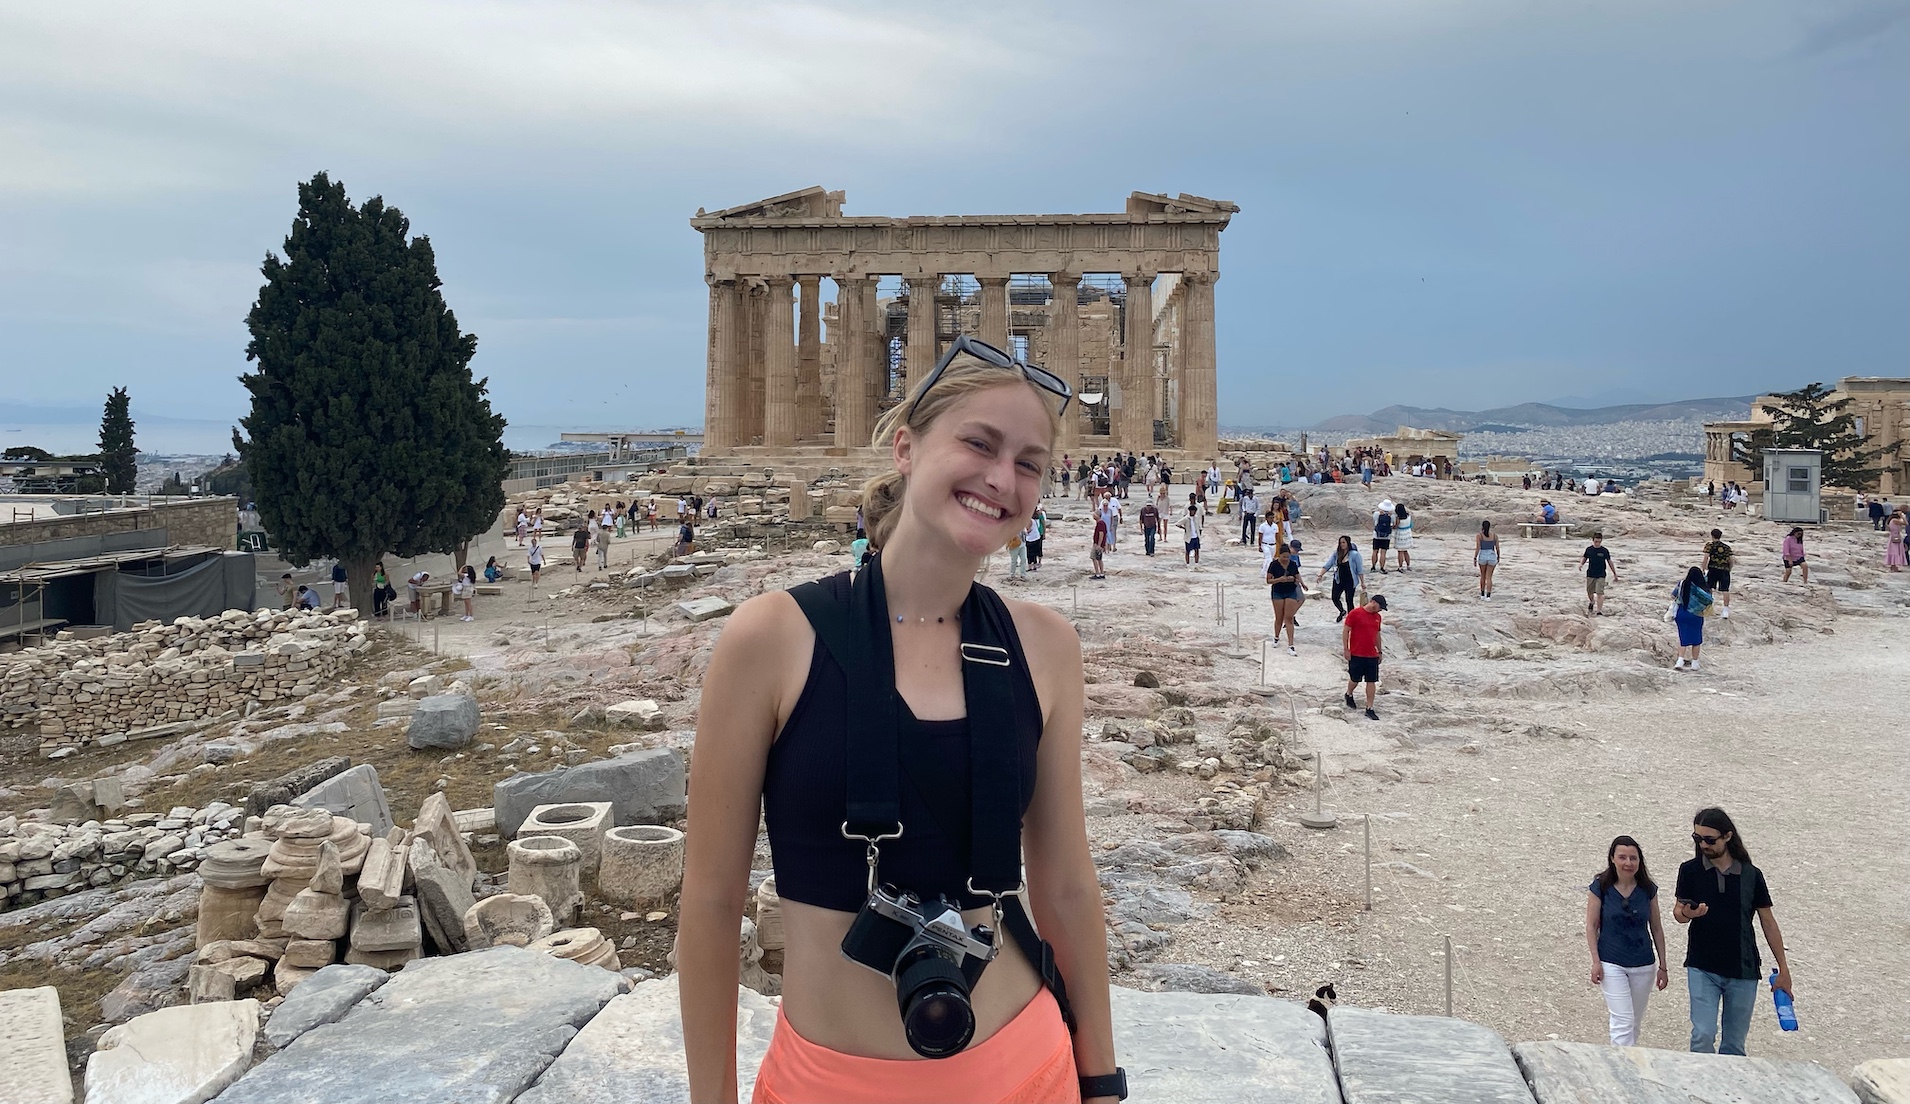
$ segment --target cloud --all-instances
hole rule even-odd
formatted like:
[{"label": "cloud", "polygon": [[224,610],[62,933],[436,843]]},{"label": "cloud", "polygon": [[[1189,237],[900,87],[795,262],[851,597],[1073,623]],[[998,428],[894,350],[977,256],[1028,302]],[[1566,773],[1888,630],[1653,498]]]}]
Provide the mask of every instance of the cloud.
[{"label": "cloud", "polygon": [[1910,8],[1897,0],[1879,3],[1864,3],[1846,6],[1841,10],[1809,20],[1790,53],[1792,57],[1801,59],[1831,52],[1884,35],[1910,18]]},{"label": "cloud", "polygon": [[[0,194],[230,187],[246,176],[240,166],[259,155],[316,148],[416,159],[453,149],[511,150],[585,142],[632,146],[656,142],[704,148],[760,141],[839,141],[880,132],[889,142],[945,141],[1013,73],[1032,62],[1012,40],[986,39],[970,20],[943,20],[895,7],[843,8],[793,2],[696,4],[439,2],[411,4],[352,0],[322,5],[200,3],[21,5],[0,12]],[[938,115],[939,132],[921,130],[922,107],[956,84],[977,91]]]}]

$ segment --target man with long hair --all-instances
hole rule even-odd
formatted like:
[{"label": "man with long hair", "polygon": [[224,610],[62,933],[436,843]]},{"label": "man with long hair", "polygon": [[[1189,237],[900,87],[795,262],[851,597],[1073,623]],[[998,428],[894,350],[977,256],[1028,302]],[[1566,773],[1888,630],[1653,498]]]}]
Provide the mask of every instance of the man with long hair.
[{"label": "man with long hair", "polygon": [[1752,863],[1732,819],[1719,807],[1699,809],[1693,824],[1694,858],[1683,863],[1678,871],[1673,919],[1691,927],[1686,959],[1692,1029],[1690,1047],[1692,1052],[1744,1055],[1746,1037],[1757,996],[1762,967],[1752,923],[1754,914],[1778,966],[1773,987],[1794,996],[1786,952],[1764,876]]}]

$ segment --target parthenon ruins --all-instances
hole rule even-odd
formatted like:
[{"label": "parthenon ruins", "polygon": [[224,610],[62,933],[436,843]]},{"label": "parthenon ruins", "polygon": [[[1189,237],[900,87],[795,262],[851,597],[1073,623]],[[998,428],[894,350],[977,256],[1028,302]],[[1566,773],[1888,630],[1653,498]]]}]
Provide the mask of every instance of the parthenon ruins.
[{"label": "parthenon ruins", "polygon": [[[1238,206],[1191,195],[1130,194],[1124,213],[890,218],[842,215],[844,192],[812,188],[696,216],[690,222],[703,235],[710,308],[704,454],[850,456],[867,447],[879,412],[896,403],[959,334],[971,334],[1068,379],[1082,400],[1067,411],[1059,448],[1212,457],[1217,444],[1214,302],[1220,235]],[[821,299],[825,277],[836,286],[832,303]]]}]

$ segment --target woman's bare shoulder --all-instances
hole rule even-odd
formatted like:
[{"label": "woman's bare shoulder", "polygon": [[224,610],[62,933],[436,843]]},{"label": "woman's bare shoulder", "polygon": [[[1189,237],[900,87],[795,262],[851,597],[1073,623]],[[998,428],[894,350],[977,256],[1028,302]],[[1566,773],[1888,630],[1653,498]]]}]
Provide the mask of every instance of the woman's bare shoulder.
[{"label": "woman's bare shoulder", "polygon": [[786,590],[764,592],[743,602],[727,619],[718,641],[718,648],[775,655],[813,633],[799,605]]}]

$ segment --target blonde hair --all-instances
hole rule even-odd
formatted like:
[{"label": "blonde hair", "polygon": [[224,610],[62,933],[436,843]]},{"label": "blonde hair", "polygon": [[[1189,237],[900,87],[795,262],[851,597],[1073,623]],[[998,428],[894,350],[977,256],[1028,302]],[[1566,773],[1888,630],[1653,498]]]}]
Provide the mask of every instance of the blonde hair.
[{"label": "blonde hair", "polygon": [[[878,449],[891,450],[898,431],[905,426],[919,439],[944,412],[965,398],[980,391],[1017,382],[1034,390],[1048,416],[1050,449],[1059,430],[1059,417],[1047,395],[1019,375],[963,352],[952,360],[925,396],[918,388],[913,395],[884,413],[875,426],[870,445]],[[892,470],[865,481],[861,493],[863,524],[872,548],[881,548],[893,531],[906,495],[907,481],[900,471]]]}]

